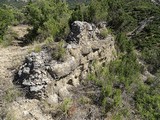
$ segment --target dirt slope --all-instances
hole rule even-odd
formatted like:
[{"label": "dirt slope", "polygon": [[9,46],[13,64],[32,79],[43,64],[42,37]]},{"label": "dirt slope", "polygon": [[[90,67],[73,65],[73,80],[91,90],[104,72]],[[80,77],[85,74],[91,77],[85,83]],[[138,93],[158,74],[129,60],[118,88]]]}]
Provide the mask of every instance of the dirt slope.
[{"label": "dirt slope", "polygon": [[12,76],[12,72],[14,68],[15,68],[21,63],[24,58],[24,57],[28,52],[30,47],[22,47],[24,48],[17,46],[10,46],[6,48],[3,48],[1,45],[0,52],[0,81],[5,82],[6,84],[6,79],[8,83],[9,81],[10,80]]},{"label": "dirt slope", "polygon": [[[33,48],[34,48],[33,45],[25,46],[26,47],[14,46],[3,47],[1,44],[0,47],[0,108],[1,108],[3,101],[3,96],[6,90],[12,87],[14,87],[13,86],[12,82],[14,73],[16,69],[23,61],[27,53]],[[16,32],[19,38],[22,38],[27,32],[28,26],[20,25],[19,26],[15,26],[11,28],[14,32]],[[15,42],[17,41],[15,40],[14,40]]]}]

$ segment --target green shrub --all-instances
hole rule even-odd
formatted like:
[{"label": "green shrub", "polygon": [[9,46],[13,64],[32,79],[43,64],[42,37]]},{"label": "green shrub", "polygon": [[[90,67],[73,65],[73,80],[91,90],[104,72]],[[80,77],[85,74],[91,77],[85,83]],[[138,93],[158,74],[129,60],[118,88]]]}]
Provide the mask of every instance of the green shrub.
[{"label": "green shrub", "polygon": [[33,51],[37,53],[41,51],[42,49],[40,45],[36,45]]},{"label": "green shrub", "polygon": [[2,8],[0,8],[0,22],[1,20],[0,25],[0,37],[2,41],[3,39],[3,37],[6,31],[7,30],[9,25],[11,25],[11,24],[14,19],[14,15],[12,10],[8,8],[4,7]]},{"label": "green shrub", "polygon": [[4,33],[2,42],[0,43],[5,47],[6,47],[13,44],[13,42],[11,41],[15,40],[15,37],[16,39],[18,35],[13,31],[9,28],[8,29],[5,33]]},{"label": "green shrub", "polygon": [[81,96],[78,100],[79,103],[84,104],[90,104],[91,102],[91,101],[88,97],[84,96]]},{"label": "green shrub", "polygon": [[133,50],[133,45],[131,41],[129,41],[129,40],[125,34],[126,33],[119,33],[116,38],[116,45],[117,45],[119,50],[122,52],[129,52]]},{"label": "green shrub", "polygon": [[[139,78],[140,70],[139,64],[138,64],[136,56],[133,52],[131,52],[122,56],[118,59],[112,62],[107,65],[102,67],[101,65],[96,65],[96,63],[93,63],[95,68],[95,73],[91,73],[89,74],[87,79],[91,80],[91,81],[101,89],[101,96],[99,102],[100,102],[104,112],[110,111],[116,107],[119,108],[121,108],[123,99],[122,98],[122,91],[125,89],[128,93],[130,90],[130,86],[132,83],[136,83]],[[114,87],[115,84],[123,85],[123,87],[119,87],[119,88]],[[118,110],[117,110],[118,112],[120,111]]]},{"label": "green shrub", "polygon": [[28,19],[28,22],[33,26],[33,30],[31,32],[31,36],[32,40],[36,38],[33,38],[33,34],[38,40],[39,38],[42,42],[43,41],[48,37],[52,36],[54,38],[57,36],[61,36],[68,33],[69,28],[68,23],[68,21],[70,17],[71,12],[70,11],[68,8],[68,6],[65,2],[54,0],[38,0],[32,3],[31,3],[27,6],[26,7],[24,12],[25,12]]},{"label": "green shrub", "polygon": [[49,36],[51,37],[47,37],[45,41],[46,44],[48,45],[52,43],[53,41],[54,43],[54,41],[53,37]]},{"label": "green shrub", "polygon": [[58,41],[58,45],[54,48],[56,49],[53,49],[52,56],[53,59],[61,61],[65,61],[64,60],[66,53],[66,49],[64,47],[64,41],[60,41],[59,43]]},{"label": "green shrub", "polygon": [[115,107],[121,106],[122,104],[121,90],[117,90],[119,89],[115,90],[114,96],[113,100],[114,98],[114,103]]},{"label": "green shrub", "polygon": [[83,4],[81,5],[77,5],[75,9],[72,14],[71,22],[75,21],[76,20],[86,21],[89,22],[98,23],[98,22],[106,20],[108,15],[108,1],[102,0],[91,0],[90,4],[88,5]]},{"label": "green shrub", "polygon": [[156,83],[156,80],[154,85],[154,83],[150,86],[145,85],[141,85],[135,94],[136,107],[142,118],[142,119],[147,120],[145,119],[150,120],[155,120],[159,119],[160,115],[159,110],[160,112],[160,86],[159,88],[160,84],[160,83],[159,79]]},{"label": "green shrub", "polygon": [[66,115],[68,111],[72,104],[72,100],[70,99],[65,99],[62,103],[60,107],[61,111],[62,110]]},{"label": "green shrub", "polygon": [[107,28],[102,28],[100,31],[100,35],[102,38],[106,38],[107,37],[109,33]]}]

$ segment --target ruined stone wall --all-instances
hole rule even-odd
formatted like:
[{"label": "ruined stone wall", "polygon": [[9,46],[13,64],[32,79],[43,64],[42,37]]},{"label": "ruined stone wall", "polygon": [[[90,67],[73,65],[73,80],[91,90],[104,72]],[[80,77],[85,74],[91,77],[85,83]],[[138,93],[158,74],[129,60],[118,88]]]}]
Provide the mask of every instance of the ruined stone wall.
[{"label": "ruined stone wall", "polygon": [[67,97],[71,97],[72,96],[68,90],[73,87],[76,87],[80,85],[80,82],[86,78],[88,73],[94,71],[94,67],[92,65],[93,61],[98,61],[99,65],[105,63],[115,59],[116,55],[115,44],[114,38],[109,32],[106,38],[102,37],[100,33],[101,29],[106,29],[104,23],[97,28],[94,24],[90,24],[85,22],[76,21],[72,24],[71,31],[66,41],[68,42],[64,46],[67,55],[64,61],[60,61],[54,60],[52,56],[49,51],[45,49],[38,53],[32,53],[27,56],[25,62],[20,68],[18,72],[18,82],[23,86],[29,89],[27,93],[34,98],[46,98],[54,102],[58,102],[59,99],[63,99]]}]

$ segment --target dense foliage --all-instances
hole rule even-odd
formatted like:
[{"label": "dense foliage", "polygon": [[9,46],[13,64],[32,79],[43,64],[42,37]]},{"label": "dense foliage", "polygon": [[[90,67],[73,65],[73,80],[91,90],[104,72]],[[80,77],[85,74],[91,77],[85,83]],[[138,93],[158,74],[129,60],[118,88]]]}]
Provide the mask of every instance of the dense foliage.
[{"label": "dense foliage", "polygon": [[3,37],[9,25],[11,25],[11,24],[14,19],[14,15],[12,9],[4,7],[2,8],[0,8],[0,41],[2,42]]},{"label": "dense foliage", "polygon": [[[154,4],[149,0],[141,1],[119,0],[111,1],[113,0],[102,1],[104,0],[97,0],[95,1],[91,1],[90,5],[77,6],[75,10],[72,15],[73,20],[83,20],[96,23],[99,21],[107,21],[109,27],[112,28],[117,37],[116,41],[118,50],[122,56],[119,60],[115,61],[110,65],[105,67],[106,68],[101,68],[97,70],[98,73],[91,74],[88,79],[95,81],[96,84],[101,87],[102,91],[102,98],[101,105],[106,107],[108,112],[108,108],[113,109],[117,105],[115,104],[111,107],[109,103],[106,102],[108,97],[115,101],[114,97],[118,98],[122,97],[122,93],[116,94],[117,89],[113,88],[114,84],[122,84],[130,95],[130,91],[135,92],[133,101],[137,104],[135,107],[140,115],[140,118],[149,120],[151,119],[155,120],[159,118],[160,114],[159,115],[159,110],[160,98],[159,100],[160,93],[154,91],[160,91],[159,84],[153,81],[159,81],[159,77],[157,75],[156,80],[150,81],[151,83],[149,85],[141,81],[138,76],[143,73],[143,67],[140,66],[137,61],[138,57],[133,50],[135,49],[141,53],[141,57],[140,59],[146,63],[148,67],[148,69],[151,73],[156,74],[159,69],[160,65],[159,60],[160,59],[159,32],[160,7]],[[144,21],[152,17],[155,18],[147,24],[147,25],[131,37],[127,37],[128,34],[133,31],[145,24]],[[122,106],[120,101],[122,100],[118,99],[118,106]],[[135,83],[137,86],[136,88],[132,87]]]},{"label": "dense foliage", "polygon": [[160,112],[159,114],[160,108],[160,78],[157,78],[153,80],[150,84],[151,85],[141,85],[138,89],[135,95],[136,107],[141,115],[142,119],[153,120],[158,120],[160,116]]},{"label": "dense foliage", "polygon": [[6,45],[8,44],[9,46],[10,42],[8,41],[12,41],[12,40],[16,34],[8,28],[11,26],[23,23],[25,20],[24,14],[21,12],[22,11],[18,9],[11,6],[6,5],[2,5],[4,6],[0,7],[0,43],[5,43]]},{"label": "dense foliage", "polygon": [[0,7],[2,5],[3,7],[3,3],[4,4],[17,7],[20,8],[25,5],[28,4],[22,0],[1,0],[0,3]]},{"label": "dense foliage", "polygon": [[67,22],[70,17],[70,11],[67,4],[61,1],[53,0],[37,0],[36,2],[30,3],[30,4],[26,6],[25,10],[25,14],[27,17],[29,24],[31,24],[33,27],[32,34],[32,38],[34,34],[35,35],[41,38],[39,39],[42,40],[43,40],[47,38],[47,37],[51,37],[53,38],[56,36],[61,35],[59,34],[63,35],[68,32],[69,27],[68,26],[68,22]]},{"label": "dense foliage", "polygon": [[[102,107],[105,112],[103,113],[114,111],[112,115],[117,118],[114,119],[122,119],[126,118],[130,119],[129,114],[130,107],[124,102],[126,98],[131,100],[128,102],[133,102],[133,101],[130,97],[130,96],[135,89],[134,83],[135,84],[141,84],[139,77],[140,75],[141,67],[138,63],[135,53],[134,53],[132,48],[128,50],[126,54],[119,55],[119,58],[116,60],[108,64],[105,64],[103,67],[98,65],[95,61],[93,64],[93,66],[94,66],[96,70],[94,74],[93,72],[88,76],[88,80],[90,80],[101,89],[101,94],[99,100],[97,101]],[[129,112],[126,114],[125,110]],[[128,46],[129,44],[129,42],[125,42],[127,43]],[[124,93],[126,94],[128,95],[124,95]],[[96,98],[95,95],[94,98]]]}]

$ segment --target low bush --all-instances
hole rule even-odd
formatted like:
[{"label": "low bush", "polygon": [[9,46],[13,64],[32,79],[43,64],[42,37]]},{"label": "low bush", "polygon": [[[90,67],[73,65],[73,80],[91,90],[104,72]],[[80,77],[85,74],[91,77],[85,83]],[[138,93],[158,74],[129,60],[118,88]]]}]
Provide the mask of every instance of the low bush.
[{"label": "low bush", "polygon": [[3,38],[3,37],[5,33],[8,28],[9,24],[10,26],[13,20],[14,20],[14,16],[13,12],[10,8],[3,6],[5,7],[0,7],[0,22],[1,20],[0,25],[0,38],[2,42]]},{"label": "low bush", "polygon": [[41,51],[42,49],[40,45],[36,45],[33,51],[37,53]]},{"label": "low bush", "polygon": [[143,84],[139,86],[139,87],[135,94],[135,99],[136,107],[142,118],[142,119],[146,120],[144,119],[151,120],[158,120],[160,116],[160,111],[159,113],[160,109],[160,79],[158,78],[159,79],[155,79],[154,81],[150,86],[148,85]]},{"label": "low bush", "polygon": [[64,61],[66,53],[66,49],[64,47],[64,41],[59,41],[61,42],[58,42],[57,46],[53,49],[52,54],[52,58],[59,61]]},{"label": "low bush", "polygon": [[33,26],[33,29],[30,34],[31,34],[31,42],[34,40],[44,41],[46,38],[51,37],[54,39],[55,37],[59,36],[63,37],[65,35],[69,32],[69,28],[68,21],[70,17],[71,12],[70,11],[68,8],[68,6],[65,2],[54,0],[38,0],[34,2],[32,2],[28,5],[26,7],[24,11],[25,14],[28,20],[28,23],[32,25],[30,26]]},{"label": "low bush", "polygon": [[67,114],[68,111],[72,104],[72,100],[70,99],[65,99],[60,106],[60,108],[63,112],[63,113]]},{"label": "low bush", "polygon": [[109,33],[107,28],[102,28],[100,31],[100,35],[103,39],[107,37]]},{"label": "low bush", "polygon": [[127,117],[126,115],[120,112],[120,110],[122,107],[124,105],[127,110],[127,106],[125,106],[126,105],[121,103],[123,103],[123,99],[122,94],[124,90],[128,93],[130,93],[130,88],[131,84],[135,83],[139,80],[140,68],[136,58],[136,56],[133,52],[129,52],[129,53],[123,55],[116,60],[102,67],[101,65],[97,65],[95,61],[95,63],[93,63],[93,65],[95,68],[95,73],[91,73],[89,74],[87,79],[92,81],[93,83],[94,84],[101,89],[101,93],[98,101],[95,101],[99,103],[103,109],[104,114],[109,111],[115,110],[118,114],[117,114],[120,118],[123,117]]},{"label": "low bush", "polygon": [[14,31],[9,28],[8,29],[4,34],[3,37],[3,41],[0,43],[5,47],[6,47],[13,44],[13,42],[17,37],[18,36]]}]

